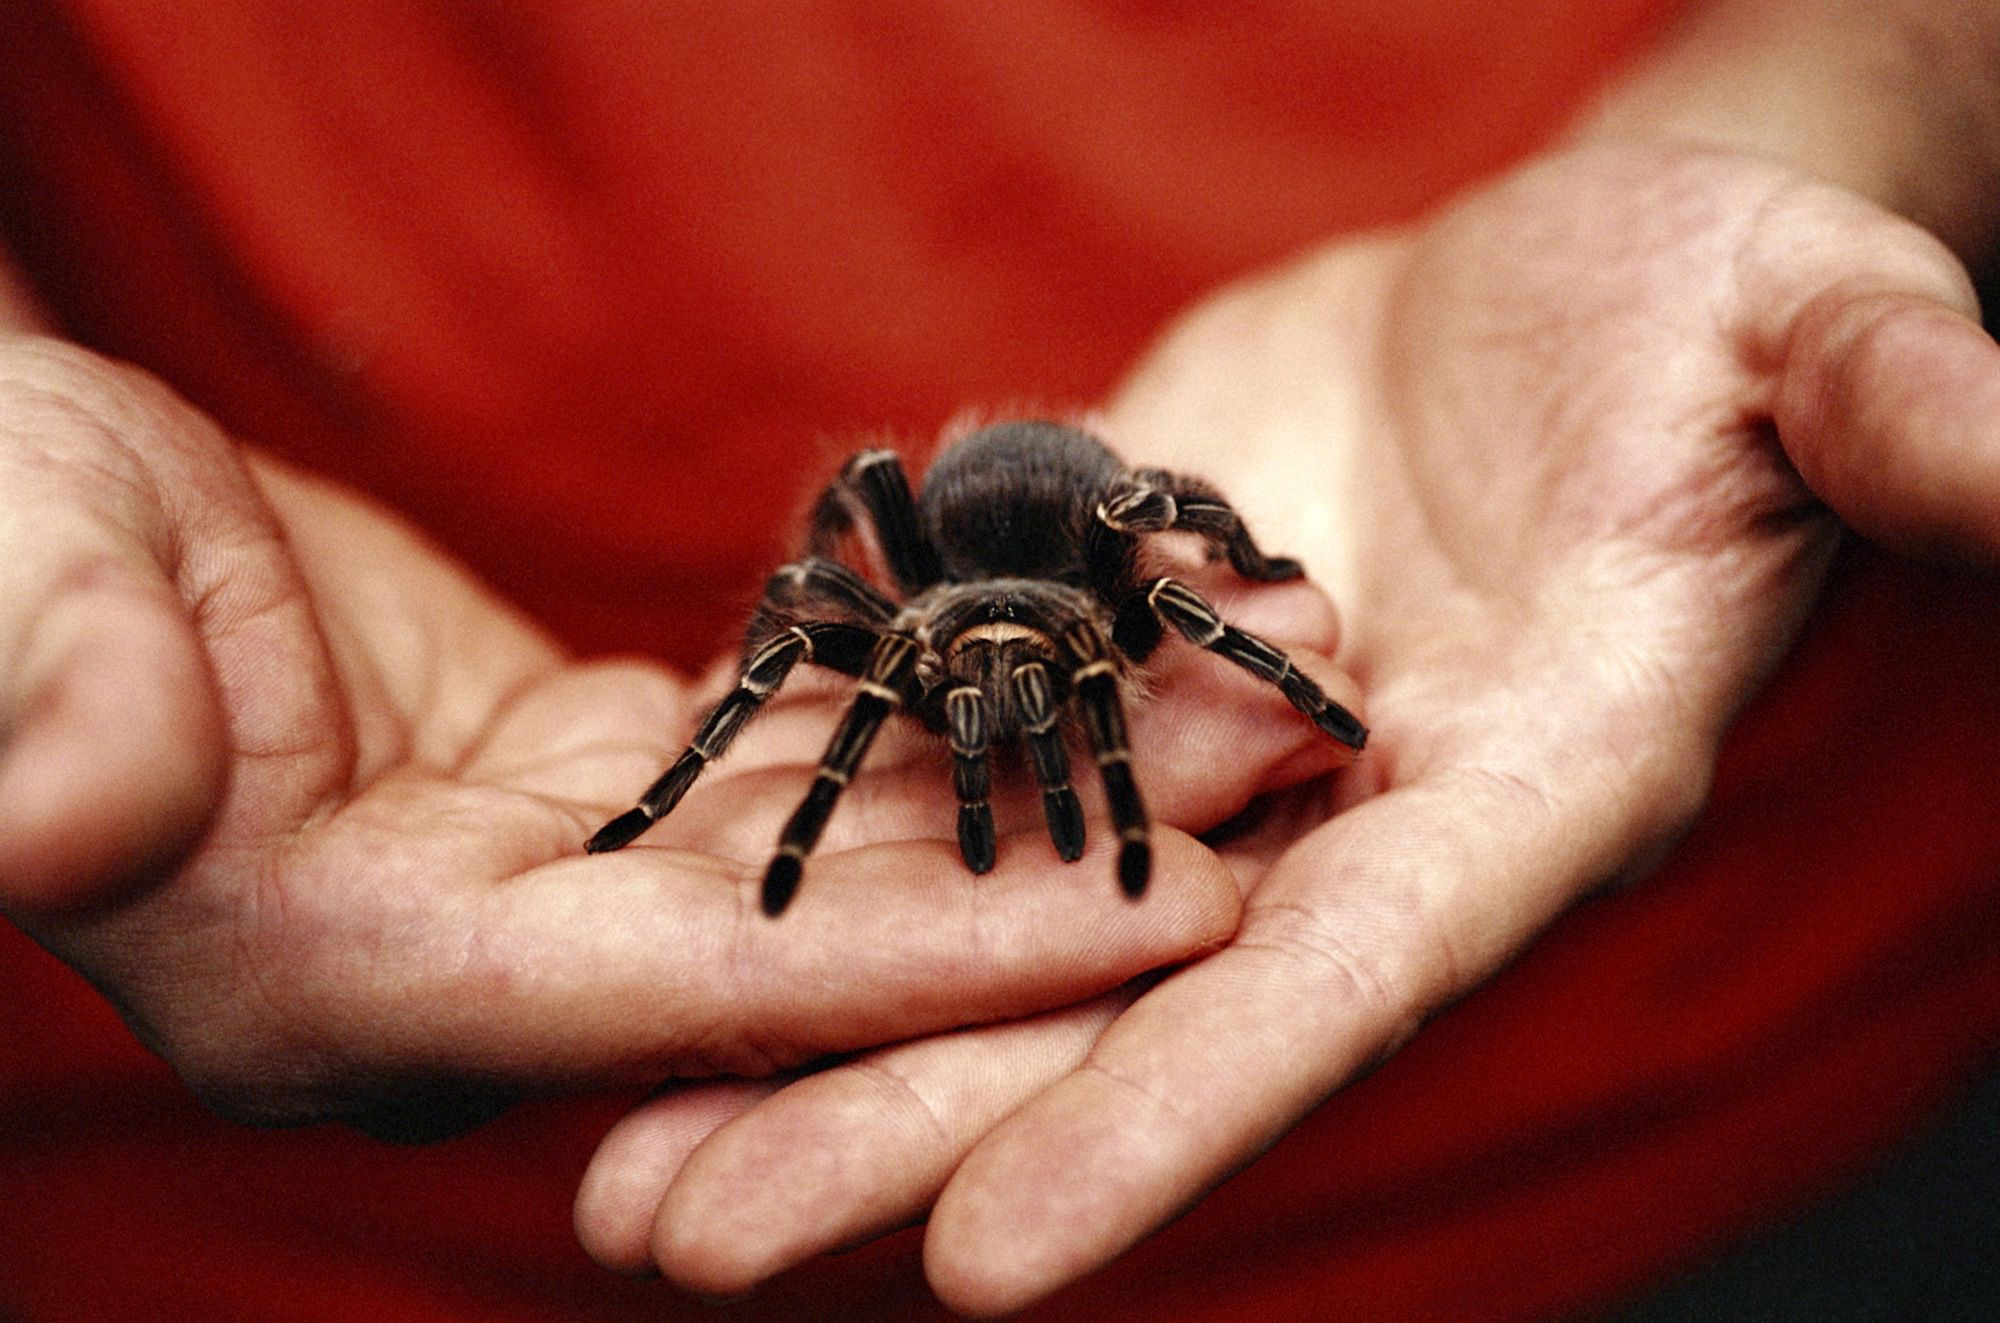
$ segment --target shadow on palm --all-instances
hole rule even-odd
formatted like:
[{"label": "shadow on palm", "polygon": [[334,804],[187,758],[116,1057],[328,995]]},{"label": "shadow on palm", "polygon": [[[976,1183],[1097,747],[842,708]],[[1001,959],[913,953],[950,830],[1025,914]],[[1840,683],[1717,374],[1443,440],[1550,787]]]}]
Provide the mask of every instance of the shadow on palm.
[{"label": "shadow on palm", "polygon": [[[1656,160],[1605,153],[1569,158],[1511,178],[1413,235],[1349,245],[1197,313],[1130,388],[1118,415],[1131,432],[1159,439],[1158,461],[1188,464],[1239,399],[1258,434],[1238,449],[1252,465],[1240,474],[1208,465],[1272,526],[1317,529],[1300,551],[1348,616],[1345,662],[1364,683],[1376,732],[1368,760],[1328,809],[1396,790],[1421,792],[1443,823],[1487,820],[1520,849],[1465,835],[1499,867],[1511,854],[1543,850],[1535,875],[1561,879],[1517,922],[1452,959],[1458,978],[1500,956],[1572,894],[1575,876],[1608,876],[1672,833],[1697,806],[1720,731],[1782,650],[1814,591],[1834,529],[1783,457],[1770,424],[1781,348],[1759,336],[1787,310],[1756,306],[1780,280],[1759,270],[1767,240],[1742,220],[1810,202],[1811,188],[1770,169],[1691,153],[1662,170]],[[1339,863],[1315,855],[1315,871],[1353,872],[1387,804],[1345,825]],[[1238,372],[1177,370],[1246,342],[1264,349]],[[1336,492],[1337,521],[1306,507],[1304,493]]]},{"label": "shadow on palm", "polygon": [[[579,1234],[602,1262],[629,1270],[651,1264],[690,1289],[736,1293],[809,1256],[929,1215],[924,1257],[931,1284],[953,1309],[981,1316],[1015,1311],[1103,1264],[1187,1206],[1499,964],[1595,882],[1641,869],[1698,808],[1723,728],[1782,653],[1813,598],[1836,533],[1778,447],[1792,336],[1805,306],[1860,270],[1951,302],[1964,279],[1936,242],[1863,202],[1752,160],[1681,149],[1611,148],[1563,153],[1510,177],[1417,230],[1342,244],[1198,307],[1152,352],[1109,410],[1106,433],[1128,461],[1207,477],[1228,493],[1253,530],[1302,562],[1344,613],[1336,659],[1359,679],[1373,733],[1362,761],[1340,776],[1282,784],[1217,843],[1247,894],[1244,922],[1228,943],[1140,992],[1009,1025],[901,1044],[721,1109],[669,1094],[631,1113],[605,1139],[577,1201]],[[1163,801],[1202,783],[1214,765],[1153,756],[1148,793]]]},{"label": "shadow on palm", "polygon": [[[995,790],[1003,839],[995,872],[974,879],[957,857],[949,759],[939,740],[907,722],[891,722],[834,817],[794,910],[775,922],[758,912],[754,885],[854,685],[843,677],[802,672],[672,814],[630,850],[586,858],[581,842],[671,760],[729,678],[722,666],[699,691],[646,663],[575,664],[411,535],[352,497],[268,465],[258,477],[284,531],[285,572],[254,610],[219,609],[203,625],[218,672],[255,671],[225,690],[234,760],[231,789],[204,844],[172,880],[65,933],[62,942],[118,996],[130,1020],[214,1106],[245,1120],[282,1123],[338,1116],[391,1137],[426,1138],[460,1129],[522,1093],[715,1075],[763,1075],[838,1052],[1071,1003],[1225,936],[1236,920],[1236,888],[1214,857],[1183,836],[1165,831],[1153,891],[1137,905],[1117,893],[1100,794],[1087,787],[1095,838],[1083,861],[1057,864],[1026,778],[1002,772]],[[1214,769],[1197,783],[1165,778],[1155,811],[1197,830],[1230,814],[1265,786],[1315,772],[1334,756],[1277,695],[1200,655],[1171,658],[1159,673],[1180,701],[1134,713],[1139,756]],[[1330,646],[1333,620],[1314,590],[1272,589],[1287,641]]]}]

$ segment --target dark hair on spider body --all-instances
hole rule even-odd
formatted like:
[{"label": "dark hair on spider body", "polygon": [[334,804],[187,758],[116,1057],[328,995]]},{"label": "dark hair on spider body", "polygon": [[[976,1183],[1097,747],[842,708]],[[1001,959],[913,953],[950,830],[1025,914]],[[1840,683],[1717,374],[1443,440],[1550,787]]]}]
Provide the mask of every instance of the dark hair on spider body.
[{"label": "dark hair on spider body", "polygon": [[[801,661],[857,677],[859,684],[801,804],[787,822],[763,881],[762,906],[773,917],[791,902],[810,851],[883,721],[900,710],[947,737],[953,754],[960,852],[973,873],[991,870],[997,843],[988,797],[990,750],[1012,740],[1025,745],[1057,855],[1072,862],[1084,852],[1085,822],[1070,776],[1063,726],[1080,716],[1121,842],[1116,875],[1125,895],[1140,897],[1150,876],[1149,820],[1129,762],[1121,683],[1158,648],[1167,628],[1274,685],[1324,733],[1353,750],[1362,749],[1367,730],[1273,646],[1224,622],[1196,591],[1173,577],[1144,578],[1141,547],[1148,535],[1177,530],[1197,535],[1248,579],[1277,582],[1301,575],[1297,561],[1264,555],[1227,501],[1204,482],[1155,469],[1127,469],[1095,436],[1073,425],[1013,420],[980,428],[937,457],[915,498],[896,452],[877,449],[854,454],[813,508],[805,555],[772,575],[747,632],[739,683],[707,716],[690,745],[630,810],[604,825],[585,845],[592,853],[622,848],[667,813]],[[874,539],[895,597],[835,557],[840,540],[851,532]]]}]

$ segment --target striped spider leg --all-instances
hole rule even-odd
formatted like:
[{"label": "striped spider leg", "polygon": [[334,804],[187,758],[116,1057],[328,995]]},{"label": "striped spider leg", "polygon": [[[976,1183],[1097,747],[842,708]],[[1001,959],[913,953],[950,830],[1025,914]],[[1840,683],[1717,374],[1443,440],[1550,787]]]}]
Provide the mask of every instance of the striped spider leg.
[{"label": "striped spider leg", "polygon": [[[674,808],[710,762],[718,758],[801,660],[852,675],[860,675],[895,606],[848,567],[816,557],[787,565],[772,576],[753,624],[736,687],[709,711],[687,749],[642,795],[635,806],[601,827],[584,845],[588,853],[609,852],[630,843]],[[808,604],[860,617],[866,622],[810,619],[790,624],[793,608]]]},{"label": "striped spider leg", "polygon": [[1263,554],[1239,515],[1224,497],[1202,480],[1157,469],[1137,469],[1124,476],[1095,507],[1096,520],[1117,531],[1134,535],[1173,531],[1192,532],[1205,540],[1213,553],[1225,554],[1236,571],[1246,578],[1266,583],[1301,578],[1304,568],[1294,559]]},{"label": "striped spider leg", "polygon": [[945,738],[950,746],[960,854],[975,875],[995,868],[997,851],[990,762],[993,748],[1019,744],[1040,791],[1046,827],[1057,857],[1072,862],[1084,853],[1087,824],[1071,778],[1069,736],[1079,724],[1097,766],[1119,842],[1116,881],[1129,898],[1146,892],[1151,866],[1150,819],[1133,771],[1124,708],[1126,680],[1172,631],[1274,686],[1324,733],[1358,751],[1367,737],[1360,722],[1267,642],[1224,622],[1196,590],[1162,572],[1145,545],[1156,534],[1188,532],[1250,581],[1275,582],[1301,576],[1297,560],[1265,554],[1226,499],[1206,482],[1157,469],[1128,469],[1096,436],[1068,423],[1030,419],[989,423],[960,438],[934,460],[915,493],[895,452],[873,448],[854,455],[821,494],[811,513],[804,557],[773,575],[752,623],[736,688],[707,714],[691,744],[630,810],[609,822],[586,844],[593,853],[624,846],[669,812],[800,662],[831,667],[859,681],[801,800],[786,822],[762,880],[761,905],[774,917],[790,904],[833,811],[885,722],[901,713]]},{"label": "striped spider leg", "polygon": [[812,556],[831,559],[841,535],[862,526],[872,530],[876,547],[899,591],[908,597],[937,582],[943,574],[936,548],[922,531],[913,496],[899,455],[891,450],[873,448],[853,455],[819,498],[811,518],[807,549]]},{"label": "striped spider leg", "polygon": [[[1145,588],[1140,598],[1146,613],[1169,625],[1189,641],[1229,661],[1279,689],[1290,703],[1325,733],[1354,752],[1365,747],[1367,728],[1345,707],[1328,697],[1316,682],[1295,668],[1283,650],[1222,620],[1212,605],[1191,587],[1174,578],[1164,576]],[[1121,612],[1120,627],[1129,627],[1131,611]]]},{"label": "striped spider leg", "polygon": [[1117,866],[1118,882],[1127,897],[1140,897],[1149,882],[1151,856],[1149,819],[1131,768],[1131,758],[1119,688],[1119,668],[1110,645],[1095,624],[1081,620],[1062,633],[1062,643],[1072,668],[1070,681],[1100,773],[1111,815],[1121,843]]},{"label": "striped spider leg", "polygon": [[983,690],[971,684],[958,684],[945,693],[945,706],[949,741],[954,759],[954,789],[958,800],[957,835],[963,860],[974,874],[985,874],[993,868],[997,848],[992,810],[989,803],[990,785],[988,750],[992,734],[992,718]]},{"label": "striped spider leg", "polygon": [[826,749],[807,794],[782,829],[778,848],[765,873],[760,897],[764,913],[774,918],[788,906],[801,881],[804,859],[813,849],[841,794],[887,717],[912,697],[911,690],[921,649],[914,639],[899,633],[885,633],[876,639],[862,672],[860,685]]},{"label": "striped spider leg", "polygon": [[1013,667],[1008,680],[1018,709],[1035,779],[1041,788],[1045,822],[1059,858],[1071,863],[1081,856],[1085,843],[1085,826],[1081,806],[1070,781],[1067,755],[1059,726],[1060,708],[1047,664],[1040,660],[1030,660]]}]

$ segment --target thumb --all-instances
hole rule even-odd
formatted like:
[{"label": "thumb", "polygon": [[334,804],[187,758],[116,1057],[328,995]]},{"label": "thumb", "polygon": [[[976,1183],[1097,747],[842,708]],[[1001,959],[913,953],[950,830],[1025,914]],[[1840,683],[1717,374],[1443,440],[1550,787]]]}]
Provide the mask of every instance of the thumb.
[{"label": "thumb", "polygon": [[1962,274],[1939,247],[1935,274],[1906,269],[1891,283],[1840,284],[1804,302],[1785,338],[1774,416],[1783,449],[1812,491],[1862,535],[1909,552],[2000,565],[2000,348],[1974,319],[1975,308]]},{"label": "thumb", "polygon": [[196,840],[221,794],[226,744],[218,699],[188,611],[166,564],[174,540],[139,466],[110,443],[72,393],[51,388],[51,357],[11,347],[0,367],[0,396],[7,424],[0,432],[0,488],[9,494],[0,513],[0,863],[0,907],[18,915],[96,904],[158,872]]}]

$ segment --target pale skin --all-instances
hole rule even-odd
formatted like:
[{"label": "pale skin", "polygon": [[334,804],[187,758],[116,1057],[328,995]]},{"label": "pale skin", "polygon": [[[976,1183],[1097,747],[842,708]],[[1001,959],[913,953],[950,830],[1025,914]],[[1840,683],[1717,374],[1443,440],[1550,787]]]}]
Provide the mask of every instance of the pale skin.
[{"label": "pale skin", "polygon": [[[755,880],[826,736],[818,708],[838,686],[806,681],[773,711],[654,848],[587,861],[581,841],[649,779],[714,696],[652,664],[574,661],[408,529],[362,499],[237,448],[156,382],[58,343],[20,335],[0,346],[0,542],[9,569],[0,611],[6,744],[0,747],[0,891],[9,917],[95,983],[208,1103],[231,1117],[272,1125],[339,1118],[398,1139],[462,1130],[521,1094],[712,1075],[761,1075],[833,1052],[1063,1005],[1221,944],[1237,924],[1240,896],[1223,866],[1181,833],[1163,832],[1163,874],[1144,907],[1120,897],[1103,848],[1071,870],[1048,868],[1047,843],[1008,842],[983,885],[967,889],[952,837],[954,804],[924,742],[890,740],[830,834],[797,913],[774,925],[758,911]],[[1214,822],[1259,790],[1323,770],[1330,759],[1277,695],[1226,691],[1199,713],[1144,723],[1166,748],[1208,763],[1248,750],[1222,778],[1160,801],[1177,822]],[[1290,633],[1331,647],[1331,618],[1300,588]],[[1021,826],[1037,820],[1028,800],[1007,807]]]},{"label": "pale skin", "polygon": [[[711,1101],[668,1094],[630,1114],[605,1140],[577,1202],[583,1242],[607,1264],[730,1295],[814,1254],[926,1217],[925,1268],[944,1302],[973,1316],[1011,1312],[1106,1263],[1258,1154],[1335,1089],[1406,1039],[1430,1011],[1467,992],[1580,895],[1645,869],[1698,812],[1721,736],[1794,637],[1844,526],[1907,550],[1990,565],[2000,558],[2000,353],[1978,325],[1969,280],[1943,235],[1970,252],[1990,242],[1992,217],[1975,201],[1985,163],[1965,159],[1964,120],[2000,113],[1982,73],[1932,141],[1892,82],[1873,110],[1855,93],[1847,53],[1881,77],[1882,5],[1842,9],[1774,4],[1713,5],[1564,145],[1408,231],[1336,244],[1197,307],[1138,368],[1109,408],[1110,429],[1137,461],[1208,473],[1307,567],[1344,613],[1339,661],[1361,682],[1375,736],[1359,767],[1287,794],[1263,828],[1219,852],[1245,892],[1245,920],[1228,947],[1148,988],[1031,1021],[899,1045],[802,1080],[745,1088],[718,1129]],[[1997,16],[1908,4],[1901,12],[1949,42]],[[1802,48],[1825,57],[1801,72],[1786,62]]]},{"label": "pale skin", "polygon": [[[1112,411],[1121,435],[1146,436],[1149,460],[1188,467],[1227,419],[1243,505],[1278,525],[1344,609],[1342,661],[1361,681],[1374,731],[1367,756],[1342,779],[1296,791],[1273,823],[1220,855],[1246,890],[1244,924],[1227,947],[1138,997],[1047,1019],[1037,1042],[1044,1068],[994,1070],[987,1041],[1022,1042],[1027,1025],[900,1046],[781,1089],[689,1151],[678,1097],[635,1112],[608,1138],[579,1200],[579,1229],[602,1260],[726,1295],[812,1254],[927,1214],[926,1268],[944,1300],[969,1314],[1005,1313],[1104,1263],[1261,1151],[1338,1086],[1403,1041],[1430,1011],[1469,990],[1583,893],[1645,867],[1697,812],[1722,731],[1782,652],[1814,596],[1840,527],[1783,457],[1822,477],[1817,493],[1855,522],[1977,555],[2000,550],[1992,406],[2000,406],[2000,356],[1973,322],[1964,276],[1936,240],[1845,195],[1748,159],[1698,150],[1590,148],[1536,165],[1413,234],[1341,246],[1199,310],[1135,377]],[[1338,492],[1337,519],[1314,511],[1298,492]]]},{"label": "pale skin", "polygon": [[[340,1117],[397,1136],[447,1131],[524,1092],[678,1078],[607,1135],[577,1201],[578,1234],[603,1263],[727,1295],[826,1249],[928,1216],[926,1266],[943,1300],[971,1314],[1018,1309],[1107,1261],[1237,1168],[1597,884],[1642,869],[1698,809],[1721,732],[1787,647],[1842,524],[1909,547],[1990,561],[2000,553],[2000,368],[1954,253],[1900,210],[1970,251],[1989,236],[1965,168],[1927,170],[1921,131],[1900,153],[1754,140],[1728,108],[1750,58],[1697,25],[1564,146],[1407,232],[1334,245],[1197,307],[1137,369],[1106,415],[1128,459],[1207,474],[1321,586],[1214,593],[1228,616],[1290,647],[1364,711],[1375,736],[1352,770],[1268,691],[1176,649],[1132,733],[1149,800],[1161,822],[1199,833],[1269,791],[1273,811],[1217,853],[1166,829],[1148,899],[1130,906],[1112,886],[1105,830],[1080,864],[1056,866],[1028,796],[997,804],[1006,838],[994,874],[970,886],[950,844],[951,787],[933,748],[887,736],[832,825],[796,907],[775,925],[756,914],[754,878],[823,741],[838,686],[810,683],[756,724],[706,785],[637,848],[585,861],[577,844],[672,755],[713,693],[638,663],[576,664],[412,535],[358,499],[244,453],[153,384],[68,348],[18,339],[0,357],[0,484],[38,496],[0,511],[0,895],[12,917],[98,984],[209,1102],[260,1122]],[[1795,12],[1778,3],[1712,6],[1723,19],[1779,24]],[[784,1068],[884,1041],[897,1044],[801,1079]],[[1141,992],[1134,974],[1192,960]]]}]

